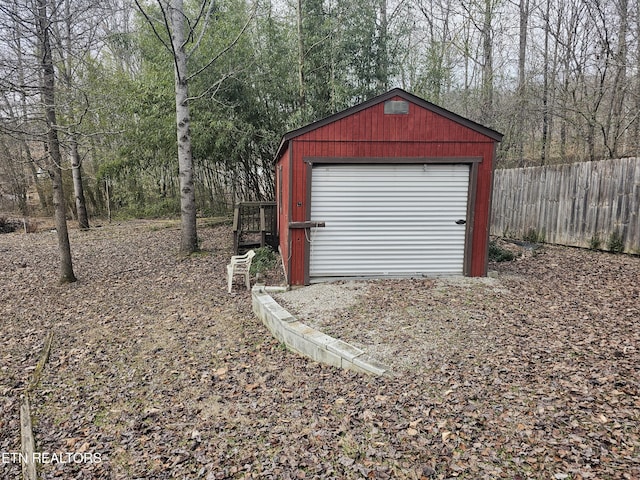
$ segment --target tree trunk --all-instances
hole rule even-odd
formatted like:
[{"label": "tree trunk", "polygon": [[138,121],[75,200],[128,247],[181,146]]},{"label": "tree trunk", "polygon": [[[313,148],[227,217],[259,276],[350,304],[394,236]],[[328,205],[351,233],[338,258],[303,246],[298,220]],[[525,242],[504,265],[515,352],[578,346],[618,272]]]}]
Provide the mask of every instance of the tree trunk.
[{"label": "tree trunk", "polygon": [[[298,102],[300,110],[304,112],[305,106],[305,97],[304,70],[304,62],[305,58],[304,50],[303,27],[303,21],[302,0],[298,0],[297,17],[298,48],[298,82],[299,94]],[[305,118],[302,120],[306,120],[306,116]]]},{"label": "tree trunk", "polygon": [[543,104],[542,119],[541,156],[540,164],[545,165],[547,158],[549,149],[548,142],[550,117],[549,112],[549,50],[550,28],[550,0],[546,0],[544,31],[543,75],[543,85],[542,100]]},{"label": "tree trunk", "polygon": [[387,7],[387,0],[380,0],[380,21],[378,45],[379,50],[378,52],[377,69],[378,93],[382,93],[389,89],[389,64],[388,41],[388,30]]},{"label": "tree trunk", "polygon": [[37,0],[37,29],[41,60],[42,75],[41,94],[44,105],[47,128],[47,143],[49,158],[49,174],[52,180],[54,214],[60,254],[60,283],[67,283],[77,281],[73,271],[71,252],[67,227],[61,165],[62,160],[56,127],[57,123],[55,107],[55,77],[49,35],[49,23],[46,8],[47,0]]},{"label": "tree trunk", "polygon": [[44,215],[49,215],[50,213],[47,202],[47,197],[41,184],[41,180],[38,176],[38,171],[36,168],[35,162],[32,156],[30,148],[27,142],[23,140],[23,148],[25,152],[28,167],[32,177],[39,199],[40,207]]},{"label": "tree trunk", "polygon": [[71,142],[72,172],[74,191],[76,209],[78,224],[80,229],[89,229],[89,223],[84,193],[84,189],[82,184],[81,161],[78,149],[78,145],[76,139],[72,137]]},{"label": "tree trunk", "polygon": [[[633,134],[632,136],[634,144],[632,146],[632,152],[634,152],[635,156],[640,156],[640,115],[637,114],[640,112],[640,79],[637,74],[635,77],[635,100],[634,104],[636,116],[633,122]],[[636,35],[636,53],[635,57],[636,65],[640,65],[640,35]],[[636,2],[636,30],[640,30],[640,2]]]},{"label": "tree trunk", "polygon": [[[89,229],[89,222],[88,218],[83,184],[82,179],[81,160],[78,151],[78,142],[76,133],[72,132],[70,136],[72,171],[74,194],[78,224],[80,229]],[[66,30],[65,34],[66,40],[66,44],[64,45],[66,57],[65,66],[66,71],[64,76],[67,88],[71,91],[73,90],[72,80],[73,72],[72,60],[74,57],[72,45],[73,34],[71,22],[73,17],[71,11],[70,0],[65,0],[65,26]],[[68,115],[70,121],[75,122],[73,118],[72,109],[70,107]]]},{"label": "tree trunk", "polygon": [[517,137],[516,144],[516,156],[519,167],[523,167],[525,163],[524,158],[524,118],[526,106],[526,96],[525,87],[526,77],[525,73],[526,61],[527,35],[529,10],[529,0],[520,0],[519,10],[520,14],[519,43],[518,74],[518,107],[516,133]]},{"label": "tree trunk", "polygon": [[[29,143],[23,137],[21,144],[24,151],[28,167],[38,194],[40,206],[43,214],[48,215],[48,210],[47,199],[44,190],[38,177],[38,171],[30,149]],[[19,82],[20,85],[26,85],[24,69],[22,38],[22,26],[20,22],[16,22],[15,25],[16,32],[15,36],[17,44],[16,55],[17,60],[16,64]],[[28,118],[27,101],[27,95],[23,90],[20,94],[20,108],[23,119]]]},{"label": "tree trunk", "polygon": [[485,0],[485,7],[482,32],[483,54],[482,77],[483,103],[484,114],[490,125],[493,120],[493,49],[492,31],[493,9],[492,0]]},{"label": "tree trunk", "polygon": [[611,138],[610,143],[611,158],[619,158],[624,151],[621,152],[620,144],[624,134],[624,104],[627,87],[627,35],[629,19],[629,9],[627,0],[620,0],[618,4],[620,19],[620,24],[618,36],[618,46],[615,58],[615,62],[616,68],[613,88],[611,114],[611,121],[608,129]]},{"label": "tree trunk", "polygon": [[190,115],[188,97],[187,64],[187,57],[185,49],[185,18],[183,10],[183,0],[171,0],[171,31],[174,54],[175,91],[179,174],[181,213],[181,234],[180,253],[185,254],[190,254],[198,250],[194,178],[190,125]]},{"label": "tree trunk", "polygon": [[[567,37],[566,41],[567,47],[565,47],[562,53],[562,66],[563,74],[561,91],[562,93],[559,104],[560,121],[559,136],[559,153],[562,164],[567,162],[567,153],[568,119],[574,115],[569,107],[571,95],[570,90],[570,84],[571,58],[575,35],[573,24],[573,15],[571,15],[571,28],[567,29]],[[558,33],[560,28],[565,28],[567,27],[560,27],[560,22],[558,22]]]}]

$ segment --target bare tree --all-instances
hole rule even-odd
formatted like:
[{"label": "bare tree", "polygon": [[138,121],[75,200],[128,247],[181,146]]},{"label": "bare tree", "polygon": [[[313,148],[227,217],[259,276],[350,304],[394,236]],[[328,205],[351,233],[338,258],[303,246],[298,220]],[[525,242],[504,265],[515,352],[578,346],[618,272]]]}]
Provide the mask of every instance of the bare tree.
[{"label": "bare tree", "polygon": [[[198,250],[194,177],[190,123],[189,92],[189,80],[206,69],[236,45],[249,24],[251,16],[236,37],[229,42],[223,49],[212,56],[207,64],[192,74],[188,70],[188,59],[197,50],[211,20],[215,2],[209,0],[205,0],[198,6],[195,18],[189,20],[186,13],[183,0],[156,0],[162,18],[160,22],[170,39],[167,43],[156,28],[157,22],[153,20],[148,10],[143,7],[139,0],[135,0],[136,5],[154,31],[157,37],[171,54],[174,66],[175,103],[176,113],[181,215],[181,232],[180,253],[189,254]],[[188,44],[191,44],[191,49],[187,51]]]},{"label": "bare tree", "polygon": [[427,96],[426,98],[437,103],[441,102],[443,93],[450,88],[452,70],[451,59],[452,55],[454,34],[451,30],[450,20],[453,13],[450,0],[443,1],[420,1],[415,4],[422,14],[426,27],[426,44],[424,50],[427,56],[425,60],[427,71],[423,74],[423,79],[419,84],[420,93]]},{"label": "bare tree", "polygon": [[549,66],[550,58],[550,31],[551,26],[550,22],[551,0],[546,0],[543,18],[544,41],[543,58],[543,76],[542,99],[542,121],[541,144],[541,150],[540,154],[541,160],[541,165],[545,165],[549,152],[549,134],[551,121],[550,106],[550,90],[549,86],[550,78],[550,70]]},{"label": "bare tree", "polygon": [[388,7],[387,0],[380,0],[379,9],[380,20],[378,29],[379,41],[379,48],[378,57],[376,62],[377,66],[377,75],[378,91],[382,92],[387,90],[389,87],[389,54],[388,50],[389,36],[389,30]]},{"label": "bare tree", "polygon": [[297,0],[296,20],[297,30],[297,37],[298,41],[297,45],[298,49],[297,62],[298,97],[298,107],[300,111],[304,111],[306,104],[305,79],[304,77],[305,59],[305,47],[303,33],[303,0]]},{"label": "bare tree", "polygon": [[[78,68],[73,59],[81,59],[83,55],[86,55],[91,46],[91,40],[81,47],[81,53],[73,47],[81,42],[74,30],[74,23],[78,20],[72,10],[70,0],[64,0],[64,6],[62,19],[57,21],[53,24],[56,28],[56,37],[59,43],[58,48],[59,55],[62,60],[59,64],[62,78],[68,97],[65,107],[65,114],[68,125],[67,129],[68,145],[70,153],[74,195],[78,225],[82,229],[89,229],[89,223],[82,176],[82,159],[79,151],[78,128],[82,121],[83,111],[82,99],[86,98],[81,95],[81,90],[78,85],[74,83],[74,71]],[[83,22],[83,27],[89,31],[89,37],[93,38],[93,32],[95,28],[95,22]],[[78,106],[82,112],[77,112]]]},{"label": "bare tree", "polygon": [[[8,140],[10,151],[4,161],[14,164],[6,167],[11,171],[18,172],[26,170],[31,177],[31,181],[36,187],[42,211],[46,212],[49,206],[45,192],[38,178],[38,170],[32,152],[32,142],[37,136],[34,120],[42,115],[36,98],[38,91],[36,86],[39,79],[37,72],[39,68],[29,63],[29,56],[27,52],[31,49],[30,36],[35,16],[26,17],[28,11],[17,1],[2,2],[0,29],[3,46],[0,63],[2,70],[0,77],[0,85],[2,93],[0,97],[0,107],[2,111],[2,130],[12,139]],[[26,210],[22,213],[27,214]]]},{"label": "bare tree", "polygon": [[519,42],[518,65],[518,80],[517,95],[518,101],[517,122],[516,129],[518,133],[516,141],[516,155],[519,166],[524,166],[524,123],[527,98],[526,93],[526,65],[527,47],[529,10],[529,0],[520,0],[519,5]]},{"label": "bare tree", "polygon": [[42,76],[42,82],[40,87],[42,100],[44,106],[47,129],[48,171],[52,181],[54,214],[60,254],[60,283],[67,283],[77,281],[74,274],[67,226],[62,176],[62,158],[58,136],[57,127],[55,91],[55,75],[50,38],[50,31],[51,23],[47,13],[47,0],[37,0],[36,19],[36,28],[40,52]]},{"label": "bare tree", "polygon": [[483,110],[487,115],[490,120],[493,116],[494,94],[494,66],[493,35],[492,24],[494,16],[494,5],[492,0],[484,0],[483,22],[480,30],[482,38],[483,55],[482,70],[482,102]]},{"label": "bare tree", "polygon": [[615,49],[615,53],[613,58],[614,68],[614,76],[610,103],[611,103],[603,130],[604,136],[604,143],[610,158],[618,158],[624,149],[620,145],[623,138],[624,134],[632,122],[624,116],[624,106],[627,88],[627,36],[629,25],[629,7],[628,0],[618,0],[615,4],[619,20],[618,33],[615,39],[617,46],[610,45],[610,49]]}]

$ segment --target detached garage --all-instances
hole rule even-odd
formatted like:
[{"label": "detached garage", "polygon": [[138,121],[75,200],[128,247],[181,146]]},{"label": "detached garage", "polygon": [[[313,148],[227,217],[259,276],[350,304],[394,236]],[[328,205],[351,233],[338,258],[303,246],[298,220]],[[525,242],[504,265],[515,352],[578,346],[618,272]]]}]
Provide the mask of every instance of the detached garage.
[{"label": "detached garage", "polygon": [[327,118],[285,134],[276,157],[276,188],[280,249],[289,285],[299,285],[339,278],[371,278],[449,275],[485,276],[487,272],[490,201],[496,146],[502,134],[441,108],[400,89],[394,90]]}]

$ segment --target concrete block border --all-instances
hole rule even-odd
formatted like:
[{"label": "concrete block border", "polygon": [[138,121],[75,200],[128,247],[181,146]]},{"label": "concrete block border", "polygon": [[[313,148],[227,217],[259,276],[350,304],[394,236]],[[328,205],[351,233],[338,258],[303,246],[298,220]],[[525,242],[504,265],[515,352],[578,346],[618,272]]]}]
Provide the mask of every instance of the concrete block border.
[{"label": "concrete block border", "polygon": [[299,321],[272,298],[268,292],[281,291],[286,290],[275,287],[267,287],[259,285],[252,288],[252,307],[255,314],[265,325],[273,336],[293,351],[319,362],[334,366],[352,370],[377,376],[390,376],[391,372],[388,367],[367,357],[366,352],[338,339],[325,334]]}]

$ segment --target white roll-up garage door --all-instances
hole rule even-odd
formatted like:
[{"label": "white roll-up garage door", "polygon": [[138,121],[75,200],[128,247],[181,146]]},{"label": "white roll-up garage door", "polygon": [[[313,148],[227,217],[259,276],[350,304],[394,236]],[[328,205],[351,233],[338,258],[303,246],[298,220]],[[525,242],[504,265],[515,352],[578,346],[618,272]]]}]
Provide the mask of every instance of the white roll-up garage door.
[{"label": "white roll-up garage door", "polygon": [[334,277],[364,277],[440,275],[461,275],[463,271],[468,194],[470,171],[469,164],[401,164],[397,165],[377,164],[370,165],[355,164],[351,165],[316,165],[312,171],[311,220],[325,222],[325,228],[311,228],[309,234],[310,246],[310,281]]}]

